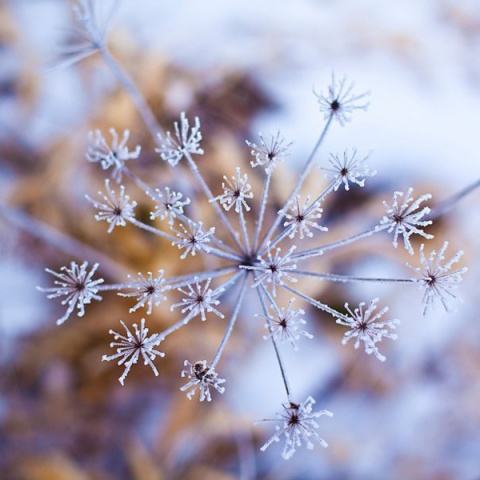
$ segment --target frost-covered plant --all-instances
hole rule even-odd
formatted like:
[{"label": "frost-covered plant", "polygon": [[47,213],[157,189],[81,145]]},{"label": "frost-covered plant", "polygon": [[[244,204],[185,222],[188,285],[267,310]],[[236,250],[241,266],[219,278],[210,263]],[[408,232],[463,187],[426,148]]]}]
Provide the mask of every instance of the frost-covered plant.
[{"label": "frost-covered plant", "polygon": [[[383,307],[376,313],[378,298],[352,309],[345,303],[346,315],[328,305],[328,299],[318,299],[303,292],[301,279],[309,278],[313,281],[391,283],[418,286],[424,290],[425,314],[438,299],[448,308],[447,300],[456,298],[453,291],[466,269],[450,270],[463,253],[459,252],[443,266],[446,242],[439,252],[425,256],[423,244],[420,249],[420,268],[407,264],[416,274],[415,278],[358,277],[322,271],[313,259],[375,235],[391,233],[393,247],[398,248],[398,238],[402,236],[405,249],[414,255],[413,235],[432,238],[424,229],[432,223],[427,217],[431,209],[422,205],[431,195],[413,196],[413,189],[393,193],[392,203],[383,202],[387,213],[365,230],[329,243],[323,240],[327,228],[321,225],[324,201],[343,186],[346,191],[365,187],[366,179],[376,173],[367,165],[368,156],[357,157],[356,151],[347,149],[343,155],[331,155],[325,169],[328,183],[306,192],[305,181],[311,173],[326,134],[336,121],[342,127],[357,110],[365,110],[367,94],[354,94],[354,85],[334,78],[325,93],[316,93],[325,124],[311,153],[301,167],[293,186],[284,197],[281,209],[273,211],[270,196],[278,164],[292,155],[291,146],[279,132],[247,143],[253,160],[226,173],[217,183],[209,184],[197,164],[196,156],[204,155],[200,119],[195,117],[191,123],[183,111],[171,132],[164,133],[129,79],[123,75],[104,48],[101,53],[133,98],[157,144],[156,151],[161,159],[183,176],[190,172],[189,181],[198,183],[199,197],[191,199],[169,185],[150,185],[132,171],[131,166],[140,154],[140,147],[128,148],[128,132],[118,143],[118,135],[112,129],[113,144],[109,145],[100,132],[91,134],[86,156],[90,162],[97,162],[120,184],[118,196],[106,179],[106,193],[101,201],[89,199],[97,211],[95,219],[107,221],[109,233],[116,227],[130,224],[171,242],[181,252],[171,251],[167,255],[178,254],[182,261],[189,262],[193,256],[202,260],[190,273],[172,278],[162,269],[156,277],[150,272],[129,276],[129,283],[107,284],[101,278],[93,279],[98,264],[87,274],[87,262],[79,266],[73,262],[58,273],[47,269],[55,278],[54,286],[44,289],[50,298],[66,296],[62,303],[69,306],[57,323],[63,323],[77,308],[79,317],[84,314],[86,304],[101,299],[97,292],[115,291],[136,301],[129,312],[144,308],[148,316],[163,302],[170,302],[174,290],[181,300],[169,305],[176,320],[166,330],[148,335],[144,319],[139,327],[134,323],[135,334],[122,322],[126,336],[112,331],[115,341],[111,345],[118,353],[103,356],[103,360],[118,360],[125,367],[120,379],[122,385],[130,370],[140,357],[158,375],[154,360],[164,354],[155,349],[159,343],[198,316],[203,322],[212,314],[225,322],[225,333],[212,360],[185,361],[181,375],[189,380],[180,389],[192,400],[198,389],[200,401],[212,401],[212,390],[223,394],[225,381],[217,372],[224,350],[237,322],[254,300],[257,306],[257,316],[247,315],[242,321],[263,321],[269,333],[263,337],[271,342],[278,361],[287,399],[275,433],[261,450],[285,437],[284,458],[290,458],[299,446],[313,447],[312,438],[325,447],[327,443],[316,433],[318,417],[332,414],[325,410],[313,412],[314,399],[310,397],[300,404],[294,401],[282,355],[283,342],[287,341],[296,349],[301,336],[311,340],[314,336],[302,327],[306,322],[303,309],[291,310],[295,298],[333,317],[337,323],[347,328],[343,343],[354,337],[356,349],[363,343],[365,351],[383,361],[378,344],[384,339],[394,339],[398,336],[390,331],[400,322],[381,319],[389,308]],[[131,202],[121,178],[126,178],[152,201],[151,223],[146,223],[134,216],[135,202]],[[249,181],[249,175],[263,176],[263,188],[255,192]],[[202,202],[213,211],[214,217],[199,218],[200,209],[193,207]],[[227,298],[233,299],[233,310],[227,314]],[[285,293],[289,298],[288,305],[284,304]]]}]

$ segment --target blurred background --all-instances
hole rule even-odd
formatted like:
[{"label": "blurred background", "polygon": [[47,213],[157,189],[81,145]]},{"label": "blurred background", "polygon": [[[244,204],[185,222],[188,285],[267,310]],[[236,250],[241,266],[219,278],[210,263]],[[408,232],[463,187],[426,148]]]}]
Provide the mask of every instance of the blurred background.
[{"label": "blurred background", "polygon": [[[311,294],[340,309],[346,300],[352,304],[378,297],[390,307],[389,316],[400,319],[399,340],[382,342],[386,363],[340,343],[344,331],[328,318],[304,306],[314,339],[302,341],[300,352],[286,353],[292,387],[299,399],[314,395],[318,408],[334,411],[334,418],[321,418],[319,433],[331,446],[298,451],[290,461],[283,461],[278,444],[263,453],[258,449],[274,431],[273,424],[253,425],[254,420],[271,418],[285,400],[271,345],[263,341],[263,325],[251,315],[244,315],[229,345],[221,375],[228,379],[226,392],[208,405],[186,399],[179,374],[187,352],[203,358],[217,345],[224,328],[223,322],[193,323],[164,342],[166,358],[158,362],[159,378],[146,368],[134,366],[123,389],[117,380],[122,368],[99,360],[109,350],[109,328],[118,329],[118,320],[137,322],[144,314],[128,314],[131,303],[112,294],[88,308],[85,318],[72,317],[60,328],[54,322],[63,313],[59,302],[49,301],[35,287],[51,284],[43,268],[57,269],[73,260],[99,261],[104,278],[125,281],[126,274],[166,268],[171,275],[184,272],[186,266],[165,253],[165,244],[130,227],[107,235],[105,225],[96,222],[84,194],[94,194],[103,184],[104,172],[84,160],[88,130],[131,129],[131,145],[143,145],[135,172],[159,186],[169,174],[133,105],[98,55],[68,68],[50,69],[56,48],[67,39],[72,20],[70,2],[58,0],[2,0],[0,10],[0,202],[0,267],[0,480],[318,479],[376,479],[480,480],[480,334],[475,287],[480,278],[479,192],[473,193],[434,223],[430,249],[450,241],[447,258],[461,248],[469,270],[459,290],[463,301],[451,315],[438,308],[426,318],[422,317],[421,292],[408,286],[387,285],[323,286]],[[333,72],[355,82],[357,92],[371,91],[371,105],[367,112],[356,112],[351,123],[331,128],[318,160],[325,166],[328,156],[354,146],[361,156],[371,152],[370,164],[379,173],[363,188],[331,196],[323,207],[329,228],[353,233],[371,224],[372,212],[395,192],[413,186],[415,194],[433,193],[433,207],[480,178],[480,3],[476,0],[386,0],[208,1],[122,0],[110,25],[108,44],[113,55],[136,82],[161,124],[168,128],[182,110],[201,117],[205,152],[201,166],[212,185],[239,162],[249,162],[245,140],[278,129],[294,143],[290,165],[284,165],[283,175],[309,154],[324,123],[312,90],[325,92]],[[410,276],[403,264],[419,262],[382,239],[355,246],[324,262],[326,270],[378,276]],[[148,320],[152,333],[172,324],[168,308],[160,308]],[[146,219],[150,205],[135,196]],[[311,181],[325,181],[318,169]]]}]

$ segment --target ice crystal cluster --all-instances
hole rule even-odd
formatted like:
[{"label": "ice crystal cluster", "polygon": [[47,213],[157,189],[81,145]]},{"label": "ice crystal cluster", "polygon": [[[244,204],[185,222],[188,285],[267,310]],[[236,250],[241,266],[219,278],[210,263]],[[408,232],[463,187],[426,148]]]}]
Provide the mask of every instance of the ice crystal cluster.
[{"label": "ice crystal cluster", "polygon": [[[293,185],[284,197],[282,208],[272,213],[272,183],[278,182],[277,167],[292,155],[292,145],[278,132],[246,140],[246,156],[251,158],[231,171],[223,172],[217,183],[209,185],[197,160],[205,153],[202,144],[201,121],[182,112],[167,133],[155,122],[145,103],[135,101],[149,129],[154,134],[158,158],[183,175],[190,174],[189,182],[196,184],[203,198],[189,198],[175,185],[150,185],[134,173],[134,166],[141,153],[140,146],[130,147],[128,129],[120,135],[112,128],[107,136],[98,130],[90,134],[86,160],[97,164],[111,176],[105,180],[105,192],[99,192],[98,198],[88,198],[98,222],[105,222],[109,234],[114,228],[137,227],[170,242],[181,261],[187,262],[194,257],[202,259],[189,274],[173,277],[163,270],[133,274],[123,284],[108,284],[96,274],[102,266],[72,263],[58,272],[46,269],[53,277],[53,286],[44,289],[50,298],[61,298],[67,310],[57,323],[62,325],[77,309],[79,317],[84,315],[86,304],[103,299],[99,293],[113,291],[132,300],[131,313],[142,308],[148,316],[161,304],[169,303],[174,321],[166,330],[148,335],[145,318],[131,329],[120,319],[125,334],[113,331],[112,354],[102,356],[105,361],[117,361],[123,368],[119,381],[123,384],[132,367],[140,358],[157,376],[161,370],[162,352],[156,349],[171,335],[194,319],[204,321],[213,316],[225,323],[225,334],[211,360],[186,359],[178,374],[188,382],[178,386],[188,397],[210,402],[215,395],[223,393],[228,383],[221,375],[221,359],[237,321],[257,322],[266,329],[259,341],[271,341],[285,388],[286,402],[274,421],[278,422],[275,434],[263,445],[262,450],[284,437],[283,457],[288,460],[301,445],[312,448],[315,442],[325,447],[327,443],[317,433],[319,417],[333,414],[327,410],[313,411],[315,400],[310,396],[298,403],[290,387],[282,355],[284,347],[298,349],[302,341],[315,341],[308,328],[305,310],[309,305],[326,313],[344,329],[343,345],[353,339],[353,346],[384,361],[380,348],[384,339],[396,339],[395,327],[400,321],[388,318],[388,308],[376,298],[339,311],[328,305],[328,298],[315,298],[302,291],[300,280],[308,277],[317,282],[391,282],[421,288],[425,314],[439,302],[448,310],[465,268],[454,268],[462,255],[461,250],[448,258],[446,241],[438,252],[427,253],[424,243],[419,248],[419,264],[407,264],[416,276],[403,278],[364,278],[319,271],[315,258],[375,235],[391,236],[393,247],[398,248],[400,239],[413,259],[415,252],[413,235],[428,240],[433,236],[424,230],[432,223],[428,216],[430,208],[424,204],[431,195],[415,196],[412,188],[394,192],[390,201],[384,200],[384,215],[365,230],[327,244],[324,240],[326,227],[322,222],[324,200],[341,189],[364,188],[368,178],[376,174],[368,165],[368,157],[349,149],[339,155],[333,154],[324,161],[320,152],[325,135],[336,123],[343,127],[356,111],[368,108],[368,94],[355,94],[353,84],[333,77],[325,93],[315,93],[324,122],[319,117],[319,138],[311,154],[304,162]],[[147,195],[152,203],[151,221],[146,223],[135,215],[136,202],[129,199],[132,187],[137,187],[141,195]],[[324,188],[306,191],[305,181],[318,162],[327,179]],[[257,304],[257,315],[242,317],[247,299]],[[202,220],[196,207],[203,201],[215,214]],[[141,96],[121,74],[119,80],[136,101]],[[254,190],[249,178],[263,178],[263,186]],[[113,61],[104,47],[99,51],[111,67]],[[82,2],[84,16],[92,2]]]}]

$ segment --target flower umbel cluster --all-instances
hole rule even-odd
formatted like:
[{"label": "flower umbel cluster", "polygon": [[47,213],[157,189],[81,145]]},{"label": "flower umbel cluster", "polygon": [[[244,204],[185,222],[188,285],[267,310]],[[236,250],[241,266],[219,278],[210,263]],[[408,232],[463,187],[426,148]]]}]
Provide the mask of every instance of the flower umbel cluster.
[{"label": "flower umbel cluster", "polygon": [[280,424],[276,426],[276,433],[260,448],[264,452],[273,442],[278,442],[282,436],[285,436],[285,443],[282,452],[282,457],[287,460],[295,453],[296,449],[304,444],[309,449],[314,449],[313,439],[323,447],[328,447],[327,442],[319,436],[316,430],[319,426],[316,420],[323,415],[333,417],[333,413],[327,410],[322,410],[317,412],[313,412],[313,406],[316,402],[310,395],[306,400],[299,404],[292,402],[283,405],[284,411],[276,413],[277,419],[265,419],[258,422],[276,422]]},{"label": "flower umbel cluster", "polygon": [[[402,288],[418,285],[422,290],[425,313],[439,300],[447,309],[466,268],[452,269],[462,255],[461,250],[443,265],[447,243],[436,253],[426,254],[424,245],[420,246],[420,266],[408,265],[415,273],[415,278],[363,278],[325,271],[315,259],[369,237],[392,234],[392,245],[398,248],[398,238],[403,237],[404,247],[412,256],[415,252],[415,235],[429,240],[432,236],[424,230],[432,223],[426,217],[430,209],[422,204],[431,198],[427,193],[414,199],[412,187],[405,192],[394,192],[391,205],[385,201],[386,215],[371,221],[362,231],[331,242],[325,240],[327,228],[320,224],[325,200],[343,186],[347,190],[365,187],[366,179],[376,174],[368,165],[368,156],[357,155],[354,150],[346,150],[343,155],[331,155],[328,165],[323,165],[328,180],[323,184],[318,180],[313,188],[307,188],[305,180],[311,175],[327,132],[337,123],[343,127],[356,111],[367,109],[367,94],[354,94],[352,84],[333,78],[325,93],[315,94],[326,121],[313,150],[304,163],[290,189],[280,188],[282,198],[271,199],[279,162],[287,159],[291,153],[291,145],[279,132],[247,142],[252,160],[223,173],[217,183],[209,184],[196,161],[196,156],[204,154],[200,119],[196,117],[191,122],[184,111],[173,125],[173,132],[164,133],[132,84],[119,74],[118,79],[133,96],[157,145],[156,152],[179,176],[191,175],[188,179],[212,214],[204,216],[191,199],[172,185],[151,186],[131,169],[140,153],[140,146],[131,151],[127,148],[128,130],[120,142],[114,129],[110,131],[113,141],[111,146],[99,131],[91,134],[86,156],[88,161],[98,163],[120,186],[117,194],[106,180],[106,192],[101,201],[89,200],[97,210],[95,219],[108,222],[108,233],[118,226],[134,226],[170,242],[174,246],[165,255],[176,255],[190,268],[186,274],[171,277],[166,269],[129,276],[127,283],[108,284],[102,279],[93,279],[98,263],[89,272],[87,261],[80,266],[74,262],[57,272],[46,269],[54,278],[54,286],[44,289],[49,298],[61,297],[67,309],[57,323],[65,322],[77,308],[80,317],[91,300],[101,300],[99,292],[113,292],[133,300],[130,313],[144,308],[149,316],[162,302],[170,303],[172,322],[166,329],[149,336],[144,319],[131,330],[122,320],[125,335],[112,331],[116,353],[102,356],[104,361],[117,360],[124,368],[119,380],[123,384],[132,367],[140,358],[158,375],[157,360],[165,354],[155,349],[159,344],[192,321],[205,321],[212,317],[225,323],[225,332],[212,359],[192,362],[186,360],[180,375],[189,381],[179,388],[191,399],[199,392],[198,400],[210,402],[215,394],[224,394],[226,380],[216,372],[237,322],[259,321],[265,324],[278,363],[287,401],[274,421],[279,423],[273,436],[262,446],[263,451],[283,438],[284,444],[282,456],[288,460],[301,445],[313,449],[314,441],[325,447],[326,443],[317,433],[318,417],[333,415],[327,410],[313,411],[314,400],[311,396],[299,403],[294,400],[282,355],[285,341],[296,349],[301,336],[313,341],[313,335],[303,329],[308,307],[318,309],[347,330],[342,343],[355,339],[354,346],[383,361],[386,357],[378,351],[378,343],[384,339],[394,340],[397,320],[381,320],[389,308],[377,309],[378,299],[360,303],[353,311],[346,302],[346,314],[328,305],[328,299],[315,298],[303,291],[304,279],[313,282],[392,282]],[[149,224],[134,216],[135,203],[126,192],[135,187],[152,203]],[[295,298],[303,308],[291,309]],[[107,56],[110,67],[114,60]]]}]

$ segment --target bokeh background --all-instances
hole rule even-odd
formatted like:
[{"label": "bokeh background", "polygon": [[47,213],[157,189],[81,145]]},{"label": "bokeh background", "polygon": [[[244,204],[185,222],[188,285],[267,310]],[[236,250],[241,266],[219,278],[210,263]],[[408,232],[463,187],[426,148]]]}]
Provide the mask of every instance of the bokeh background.
[{"label": "bokeh background", "polygon": [[[262,340],[263,326],[252,315],[244,315],[230,344],[222,373],[228,378],[226,393],[207,405],[185,399],[179,374],[184,358],[194,352],[201,357],[216,346],[224,328],[220,322],[194,323],[164,343],[167,356],[159,362],[160,377],[139,366],[132,370],[123,389],[118,383],[121,368],[99,360],[109,349],[109,328],[117,328],[119,318],[132,323],[143,317],[128,314],[129,302],[112,295],[87,309],[86,318],[73,317],[60,328],[54,324],[62,311],[35,288],[49,283],[44,267],[56,269],[72,260],[101,261],[103,277],[122,280],[126,274],[163,268],[179,273],[186,267],[165,253],[165,245],[131,228],[107,234],[105,225],[96,223],[84,194],[94,194],[103,184],[103,172],[83,160],[88,130],[131,129],[133,144],[143,145],[136,172],[159,184],[168,174],[132,104],[98,56],[66,69],[49,69],[57,45],[64,41],[71,23],[70,2],[57,0],[2,0],[0,7],[0,197],[9,206],[0,209],[0,478],[8,480],[307,479],[375,479],[480,480],[480,330],[478,324],[478,289],[480,257],[478,191],[471,194],[436,222],[434,247],[449,239],[451,253],[463,248],[469,270],[459,292],[463,300],[452,315],[439,309],[423,319],[420,290],[398,286],[321,287],[316,294],[339,308],[347,300],[352,304],[379,296],[390,306],[390,316],[402,319],[397,342],[383,342],[386,363],[339,343],[343,332],[328,318],[308,309],[308,319],[316,338],[287,357],[292,385],[299,398],[313,394],[320,409],[329,408],[336,416],[321,419],[320,434],[330,443],[329,449],[300,450],[286,463],[275,445],[263,454],[258,449],[273,431],[273,425],[253,425],[254,420],[272,416],[285,399],[271,346]],[[326,90],[333,72],[354,81],[359,92],[372,91],[369,111],[356,113],[351,124],[332,127],[318,159],[325,163],[329,155],[354,146],[361,154],[371,152],[371,165],[379,172],[364,188],[330,198],[324,208],[330,228],[357,231],[371,219],[371,211],[395,191],[413,186],[416,193],[432,192],[434,206],[480,178],[480,3],[476,0],[386,0],[210,1],[122,0],[112,22],[108,40],[113,55],[132,76],[163,125],[169,126],[182,110],[201,117],[208,160],[201,165],[210,181],[219,183],[218,171],[232,171],[236,163],[249,161],[244,139],[277,129],[294,142],[294,159],[305,158],[324,124],[313,91]],[[353,273],[403,276],[408,255],[394,249],[385,242],[368,242],[334,257],[326,267]],[[152,332],[164,328],[172,322],[167,308],[157,310],[149,321]],[[146,216],[150,207],[139,202]]]}]

